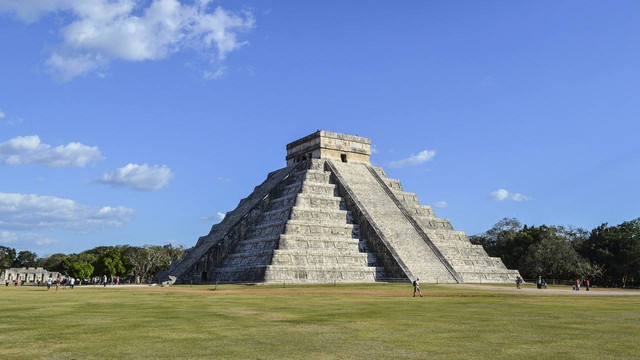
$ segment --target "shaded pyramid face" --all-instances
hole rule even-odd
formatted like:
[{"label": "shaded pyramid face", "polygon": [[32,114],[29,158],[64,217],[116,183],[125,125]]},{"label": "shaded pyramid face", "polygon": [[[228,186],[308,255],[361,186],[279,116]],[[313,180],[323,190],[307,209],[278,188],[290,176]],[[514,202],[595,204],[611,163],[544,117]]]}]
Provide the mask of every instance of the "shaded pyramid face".
[{"label": "shaded pyramid face", "polygon": [[463,232],[454,231],[446,219],[437,218],[430,207],[420,205],[415,194],[404,192],[399,181],[387,178],[383,170],[369,165],[369,139],[322,131],[318,131],[287,146],[287,167],[274,172],[217,225],[192,248],[186,251],[182,260],[172,264],[167,273],[159,274],[160,278],[170,275],[183,283],[267,282],[306,283],[367,282],[421,278],[422,282],[442,283],[471,282],[509,282],[514,280],[519,272],[506,269],[500,259],[489,257],[480,245],[472,245]]}]

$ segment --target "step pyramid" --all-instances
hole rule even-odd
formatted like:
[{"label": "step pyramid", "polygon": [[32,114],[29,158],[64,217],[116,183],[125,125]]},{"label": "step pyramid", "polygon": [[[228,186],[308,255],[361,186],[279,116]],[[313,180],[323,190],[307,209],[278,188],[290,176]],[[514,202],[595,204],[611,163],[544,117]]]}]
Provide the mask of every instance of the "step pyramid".
[{"label": "step pyramid", "polygon": [[464,232],[454,230],[448,220],[436,217],[432,207],[420,205],[415,194],[404,191],[399,180],[388,178],[383,169],[369,164],[370,140],[362,137],[323,131],[319,131],[287,145],[287,166],[268,175],[266,180],[260,185],[218,224],[214,225],[208,235],[201,237],[193,248],[187,250],[181,260],[173,263],[168,271],[157,275],[162,280],[172,276],[179,283],[310,283],[365,282],[419,279],[429,283],[495,282],[511,282],[520,274],[515,270],[508,270],[499,258],[489,257],[481,246],[471,244]]}]

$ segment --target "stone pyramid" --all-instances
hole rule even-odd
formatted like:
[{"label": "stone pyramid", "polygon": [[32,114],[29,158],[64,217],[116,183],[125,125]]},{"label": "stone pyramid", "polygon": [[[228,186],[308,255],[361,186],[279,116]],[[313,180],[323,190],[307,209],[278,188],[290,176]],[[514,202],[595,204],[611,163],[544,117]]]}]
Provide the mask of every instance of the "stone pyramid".
[{"label": "stone pyramid", "polygon": [[370,139],[325,131],[318,131],[287,145],[287,167],[270,173],[260,185],[218,224],[214,225],[209,234],[200,238],[194,247],[186,251],[182,260],[173,263],[167,272],[158,275],[161,280],[173,275],[178,283],[242,283],[247,282],[310,283],[365,282],[419,279],[423,282],[440,283],[485,282],[511,282],[519,275],[517,270],[508,270],[499,258],[489,257],[481,246],[471,244],[463,231],[454,231],[448,220],[436,217],[431,207],[420,205],[415,194],[404,191],[399,180],[388,178],[383,169],[370,164]]}]

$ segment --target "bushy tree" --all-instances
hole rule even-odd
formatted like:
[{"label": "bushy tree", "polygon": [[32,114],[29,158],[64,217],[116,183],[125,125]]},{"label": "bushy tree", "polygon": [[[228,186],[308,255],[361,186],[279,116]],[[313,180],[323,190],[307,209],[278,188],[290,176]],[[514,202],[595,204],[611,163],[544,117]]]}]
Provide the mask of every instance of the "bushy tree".
[{"label": "bushy tree", "polygon": [[116,248],[112,248],[101,253],[97,260],[95,264],[95,268],[94,272],[98,275],[117,276],[125,276],[129,274],[130,269],[127,268],[126,263],[123,259],[121,252]]},{"label": "bushy tree", "polygon": [[546,278],[572,279],[582,277],[583,271],[587,265],[586,261],[580,256],[570,244],[570,240],[562,230],[562,228],[554,227],[543,226],[539,227],[529,227],[520,232],[519,237],[526,237],[530,238],[529,245],[521,259],[521,263],[518,269],[525,277],[532,278],[538,276],[542,276]]},{"label": "bushy tree", "polygon": [[574,247],[584,242],[587,234],[583,229],[560,226],[532,226],[522,225],[516,218],[504,218],[485,233],[469,237],[472,243],[482,245],[490,256],[500,257],[507,268],[517,269],[526,278],[533,278],[540,276],[548,278],[571,279],[576,278],[591,277],[599,273],[599,268],[593,265],[580,256]]},{"label": "bushy tree", "polygon": [[148,245],[141,247],[129,247],[123,248],[122,253],[125,258],[131,263],[133,275],[140,278],[143,281],[148,281],[156,274],[161,271],[167,270],[171,262],[181,258],[184,251],[182,247],[175,248],[171,245],[160,246]]},{"label": "bushy tree", "polygon": [[69,264],[67,271],[67,274],[72,277],[80,279],[80,280],[87,279],[92,275],[94,270],[94,266],[88,263],[75,261]]},{"label": "bushy tree", "polygon": [[61,253],[57,253],[46,257],[41,258],[38,262],[38,266],[42,267],[47,270],[51,271],[64,273],[66,269],[65,268],[65,262],[69,256]]},{"label": "bushy tree", "polygon": [[34,253],[29,251],[20,251],[13,262],[12,267],[34,267],[38,264],[38,259],[37,254]]},{"label": "bushy tree", "polygon": [[0,272],[1,272],[6,269],[11,268],[14,261],[16,257],[16,251],[15,249],[3,246],[0,246]]},{"label": "bushy tree", "polygon": [[640,217],[631,221],[624,222],[616,226],[609,226],[605,223],[591,231],[590,236],[583,242],[579,248],[580,253],[587,258],[593,263],[600,264],[603,268],[603,278],[609,285],[626,287],[640,285]]}]

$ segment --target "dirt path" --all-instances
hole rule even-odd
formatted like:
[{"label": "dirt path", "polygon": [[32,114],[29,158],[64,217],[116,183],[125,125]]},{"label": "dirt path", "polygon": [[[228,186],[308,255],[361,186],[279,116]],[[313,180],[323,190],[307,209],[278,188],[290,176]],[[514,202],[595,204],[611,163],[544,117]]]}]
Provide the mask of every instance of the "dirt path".
[{"label": "dirt path", "polygon": [[513,293],[518,293],[532,295],[560,295],[583,296],[640,296],[640,290],[622,289],[610,289],[592,288],[590,292],[583,289],[579,291],[575,291],[568,287],[565,289],[554,288],[546,289],[528,288],[516,289],[515,286],[510,287],[495,285],[471,284],[458,284],[456,285],[442,285],[460,288],[460,287],[464,288],[495,291]]}]

